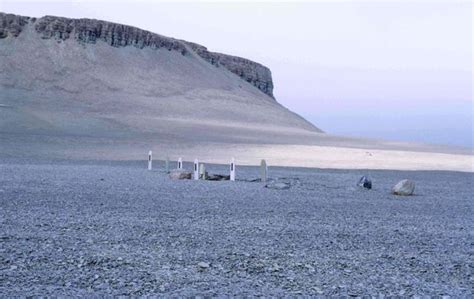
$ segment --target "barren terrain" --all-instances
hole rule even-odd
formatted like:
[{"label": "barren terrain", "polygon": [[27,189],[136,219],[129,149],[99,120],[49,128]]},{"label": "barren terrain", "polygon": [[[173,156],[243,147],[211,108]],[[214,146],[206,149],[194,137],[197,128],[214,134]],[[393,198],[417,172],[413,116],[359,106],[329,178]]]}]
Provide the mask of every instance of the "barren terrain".
[{"label": "barren terrain", "polygon": [[[185,181],[172,181],[163,172],[163,163],[156,163],[153,171],[146,170],[146,161],[21,161],[10,159],[0,162],[0,219],[2,229],[0,235],[0,296],[97,296],[116,295],[209,296],[220,295],[263,296],[302,295],[373,296],[437,296],[472,297],[473,258],[472,245],[473,173],[429,171],[333,170],[269,167],[270,178],[292,184],[289,190],[265,189],[262,183],[247,181],[258,177],[258,168],[237,166],[237,182]],[[407,178],[416,181],[415,197],[398,197],[390,194],[389,189],[398,181]],[[355,185],[361,175],[369,175],[373,181],[373,190],[358,189]],[[212,173],[227,173],[228,166],[206,165]]]}]

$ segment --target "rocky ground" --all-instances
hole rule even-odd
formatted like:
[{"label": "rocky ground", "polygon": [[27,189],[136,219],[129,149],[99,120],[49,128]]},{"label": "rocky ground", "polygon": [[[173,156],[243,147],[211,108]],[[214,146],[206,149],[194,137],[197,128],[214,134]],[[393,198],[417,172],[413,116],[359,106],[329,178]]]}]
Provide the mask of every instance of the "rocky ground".
[{"label": "rocky ground", "polygon": [[[291,187],[287,190],[266,189],[260,182],[171,181],[161,170],[146,171],[146,162],[23,161],[11,159],[0,161],[0,297],[22,296],[187,295],[324,295],[372,296],[447,295],[458,297],[473,297],[473,174],[457,172],[426,172],[331,170],[269,167],[270,177],[289,183]],[[390,194],[390,188],[405,177],[416,182],[415,196],[399,197]],[[237,179],[251,180],[258,177],[258,167],[238,167]],[[369,175],[373,182],[373,190],[364,190],[355,186],[361,175]],[[227,173],[227,166],[207,165],[209,172]]]}]

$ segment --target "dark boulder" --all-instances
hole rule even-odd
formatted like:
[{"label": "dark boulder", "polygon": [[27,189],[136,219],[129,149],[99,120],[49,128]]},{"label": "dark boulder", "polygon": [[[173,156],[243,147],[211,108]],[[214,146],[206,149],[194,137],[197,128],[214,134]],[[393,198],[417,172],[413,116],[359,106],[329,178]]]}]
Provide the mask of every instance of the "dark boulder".
[{"label": "dark boulder", "polygon": [[360,187],[362,187],[370,190],[372,187],[372,182],[368,177],[364,176],[362,176],[359,181],[357,185]]},{"label": "dark boulder", "polygon": [[211,174],[210,173],[207,177],[207,180],[214,181],[219,181],[230,180],[230,175]]}]

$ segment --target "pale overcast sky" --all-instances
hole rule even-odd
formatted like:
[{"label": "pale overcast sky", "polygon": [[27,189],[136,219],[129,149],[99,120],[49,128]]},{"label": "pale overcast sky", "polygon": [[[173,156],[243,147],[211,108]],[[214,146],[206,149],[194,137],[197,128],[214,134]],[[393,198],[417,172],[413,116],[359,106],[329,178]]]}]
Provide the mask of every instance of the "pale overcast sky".
[{"label": "pale overcast sky", "polygon": [[38,17],[48,15],[95,18],[132,25],[161,34],[202,44],[214,51],[245,57],[266,65],[272,70],[276,99],[285,106],[302,115],[328,133],[355,136],[472,146],[473,135],[472,28],[473,4],[469,1],[418,1],[370,1],[264,2],[216,3],[192,2],[102,1],[45,2],[41,1],[0,1],[0,11]]}]

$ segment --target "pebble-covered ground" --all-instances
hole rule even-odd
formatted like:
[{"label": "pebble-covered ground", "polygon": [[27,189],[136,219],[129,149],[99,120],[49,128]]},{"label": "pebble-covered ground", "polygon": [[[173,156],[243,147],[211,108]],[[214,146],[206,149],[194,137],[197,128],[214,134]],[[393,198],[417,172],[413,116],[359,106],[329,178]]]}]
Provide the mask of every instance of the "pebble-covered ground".
[{"label": "pebble-covered ground", "polygon": [[[333,170],[269,167],[270,177],[292,184],[289,190],[266,189],[261,182],[172,181],[160,170],[146,171],[146,162],[17,161],[12,159],[0,161],[0,297],[27,296],[185,295],[240,295],[245,296],[270,295],[297,295],[400,296],[423,295],[465,297],[474,297],[473,181],[473,173]],[[405,177],[416,182],[415,197],[398,197],[390,194],[390,188]],[[248,180],[258,177],[258,167],[238,167],[237,178]],[[373,190],[359,189],[356,184],[361,175],[369,175],[373,181]],[[206,165],[210,172],[227,173],[227,166]]]}]

